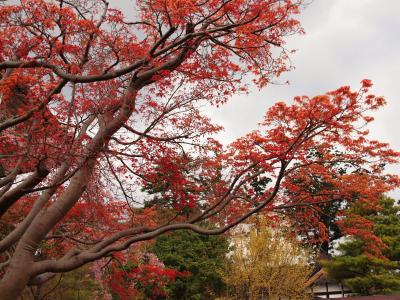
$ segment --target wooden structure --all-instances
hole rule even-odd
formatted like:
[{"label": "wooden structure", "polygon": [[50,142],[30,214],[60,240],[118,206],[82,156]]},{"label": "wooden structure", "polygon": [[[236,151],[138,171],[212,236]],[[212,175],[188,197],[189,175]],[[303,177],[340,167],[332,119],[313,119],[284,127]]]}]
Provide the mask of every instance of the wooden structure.
[{"label": "wooden structure", "polygon": [[312,275],[307,282],[307,286],[309,287],[310,291],[317,299],[326,298],[336,298],[345,297],[351,294],[353,292],[349,288],[340,283],[329,280],[325,271],[321,268]]}]

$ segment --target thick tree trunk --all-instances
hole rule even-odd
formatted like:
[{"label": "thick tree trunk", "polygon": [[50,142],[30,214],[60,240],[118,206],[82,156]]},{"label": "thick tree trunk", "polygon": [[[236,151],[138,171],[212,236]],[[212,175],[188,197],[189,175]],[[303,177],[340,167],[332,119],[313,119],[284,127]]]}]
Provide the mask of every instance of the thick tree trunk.
[{"label": "thick tree trunk", "polygon": [[48,208],[37,215],[19,242],[6,273],[0,284],[0,291],[1,299],[9,300],[14,300],[18,298],[27,284],[29,283],[31,277],[39,274],[33,274],[34,264],[33,257],[41,242],[48,233],[68,212],[76,203],[80,198],[85,190],[96,162],[96,157],[111,135],[118,130],[125,119],[129,116],[133,109],[133,105],[127,112],[126,117],[123,113],[121,119],[110,123],[105,128],[100,130],[97,135],[93,138],[92,143],[88,148],[87,159],[83,158],[84,163],[76,174],[71,178],[70,183],[62,195]]},{"label": "thick tree trunk", "polygon": [[24,246],[20,243],[15,252],[12,260],[5,275],[0,283],[0,298],[3,300],[16,300],[20,296],[24,289],[27,285],[31,277],[31,272],[34,261],[33,260],[33,255],[29,247]]},{"label": "thick tree trunk", "polygon": [[27,231],[21,239],[15,251],[9,267],[0,285],[0,291],[1,299],[12,300],[17,299],[33,275],[39,274],[32,274],[34,262],[33,257],[41,242],[48,232],[52,229],[54,225],[62,219],[79,199],[84,191],[94,166],[95,159],[90,159],[86,165],[71,178],[71,182],[61,197],[51,206],[36,217]]},{"label": "thick tree trunk", "polygon": [[[98,154],[108,142],[111,136],[120,129],[122,125],[128,120],[135,108],[135,103],[137,94],[140,89],[151,82],[152,76],[160,70],[174,70],[182,62],[189,51],[189,48],[184,48],[178,55],[160,67],[152,69],[140,74],[140,78],[136,77],[130,84],[118,113],[116,117],[112,111],[104,113],[99,120],[100,126],[99,132],[93,137],[91,142],[86,149],[86,155],[82,157],[81,161],[83,164],[77,173],[72,177],[68,186],[61,196],[49,207],[38,214],[22,237],[12,258],[8,269],[0,285],[0,295],[1,299],[10,300],[14,300],[18,298],[33,276],[40,275],[35,270],[34,253],[50,230],[61,220],[76,203],[80,198],[85,190],[92,173]],[[199,37],[197,44],[202,41]]]}]

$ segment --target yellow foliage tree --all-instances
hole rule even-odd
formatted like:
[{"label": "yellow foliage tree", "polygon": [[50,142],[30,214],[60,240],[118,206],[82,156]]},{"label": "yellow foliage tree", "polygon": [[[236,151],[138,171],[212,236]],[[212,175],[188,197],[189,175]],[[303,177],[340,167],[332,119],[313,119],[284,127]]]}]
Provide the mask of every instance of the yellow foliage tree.
[{"label": "yellow foliage tree", "polygon": [[247,228],[243,228],[234,234],[232,240],[234,247],[229,264],[224,275],[224,279],[228,287],[228,291],[229,299],[266,299],[270,300],[287,299],[310,299],[311,295],[307,291],[305,284],[311,271],[309,263],[309,252],[301,246],[298,240],[287,233],[272,228],[265,219],[256,219],[256,225],[252,224]]}]

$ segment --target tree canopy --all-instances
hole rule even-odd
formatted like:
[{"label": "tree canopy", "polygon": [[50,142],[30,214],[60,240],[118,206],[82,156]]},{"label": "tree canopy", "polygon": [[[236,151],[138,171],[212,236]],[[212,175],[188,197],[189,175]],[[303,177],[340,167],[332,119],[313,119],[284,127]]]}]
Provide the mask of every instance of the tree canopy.
[{"label": "tree canopy", "polygon": [[[398,161],[399,154],[383,143],[369,139],[363,126],[373,120],[370,113],[384,105],[385,99],[369,93],[370,81],[364,79],[358,92],[346,86],[316,97],[297,97],[291,105],[280,102],[269,108],[260,128],[224,147],[211,136],[222,129],[214,123],[199,109],[205,103],[217,106],[224,103],[234,94],[249,91],[250,83],[262,88],[282,73],[291,69],[285,37],[303,32],[297,17],[303,6],[302,0],[162,0],[136,1],[133,16],[126,17],[106,1],[23,0],[19,1],[0,1],[0,155],[1,276],[0,293],[4,299],[16,299],[26,286],[42,284],[57,274],[70,271],[94,261],[104,262],[128,252],[120,252],[170,231],[185,229],[208,235],[221,234],[263,209],[273,215],[290,214],[300,231],[313,233],[311,240],[325,239],[327,230],[320,218],[321,207],[333,201],[360,202],[375,206],[381,194],[398,186],[398,177],[384,172],[384,166]],[[307,190],[307,183],[317,179],[328,184],[318,192]],[[145,205],[156,198],[163,200],[162,205]],[[208,222],[215,224],[213,229],[200,225]],[[151,195],[143,194],[143,190],[151,190]]]},{"label": "tree canopy", "polygon": [[306,283],[312,271],[311,264],[311,256],[309,251],[302,246],[300,241],[289,231],[285,231],[280,228],[274,228],[267,222],[265,218],[260,218],[255,223],[245,224],[249,226],[236,231],[233,237],[233,251],[230,257],[230,261],[225,271],[224,278],[228,286],[230,299],[266,299],[277,300],[282,298],[293,299],[310,299],[311,295],[307,289]]},{"label": "tree canopy", "polygon": [[170,234],[157,237],[155,244],[150,249],[168,267],[183,272],[189,272],[188,276],[178,278],[174,283],[170,285],[170,291],[168,295],[171,299],[213,299],[223,291],[224,285],[221,272],[225,265],[229,248],[227,239],[223,236],[211,236],[201,235],[186,231],[177,231]]},{"label": "tree canopy", "polygon": [[367,236],[363,234],[354,235],[348,240],[340,244],[338,248],[340,254],[332,259],[332,261],[326,261],[324,265],[328,271],[330,277],[343,282],[351,288],[354,292],[362,294],[377,294],[395,292],[400,290],[400,277],[399,273],[400,269],[400,207],[395,204],[395,200],[387,197],[382,197],[379,203],[379,208],[375,209],[369,209],[359,205],[354,205],[349,211],[349,213],[358,215],[358,218],[364,218],[364,228],[353,228],[353,230],[362,230],[368,232],[368,226],[372,227],[372,232],[375,236],[375,247],[380,247],[381,256],[371,256],[370,241],[365,240],[371,238],[369,232]]}]

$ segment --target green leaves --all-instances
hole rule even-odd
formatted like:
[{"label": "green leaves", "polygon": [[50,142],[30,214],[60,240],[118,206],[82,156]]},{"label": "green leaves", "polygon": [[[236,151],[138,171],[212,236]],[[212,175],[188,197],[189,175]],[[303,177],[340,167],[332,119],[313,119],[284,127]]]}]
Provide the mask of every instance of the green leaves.
[{"label": "green leaves", "polygon": [[386,248],[381,250],[384,256],[373,256],[365,250],[369,242],[359,237],[353,237],[339,245],[338,250],[342,253],[331,261],[323,263],[329,274],[329,276],[336,280],[341,281],[350,287],[354,292],[362,294],[389,293],[395,291],[400,290],[400,218],[398,214],[400,208],[394,204],[394,200],[387,197],[382,197],[379,202],[380,208],[376,210],[368,208],[364,208],[360,205],[352,207],[349,211],[358,214],[367,220],[373,222],[372,228],[372,232],[386,244]]},{"label": "green leaves", "polygon": [[168,235],[160,236],[150,250],[153,252],[162,260],[166,267],[173,268],[179,271],[188,271],[192,275],[184,278],[178,278],[175,283],[171,285],[169,294],[172,299],[207,299],[221,292],[224,287],[223,281],[221,275],[216,271],[222,268],[226,259],[226,255],[228,251],[228,243],[225,237],[221,236],[205,236],[186,231],[180,230]]}]

